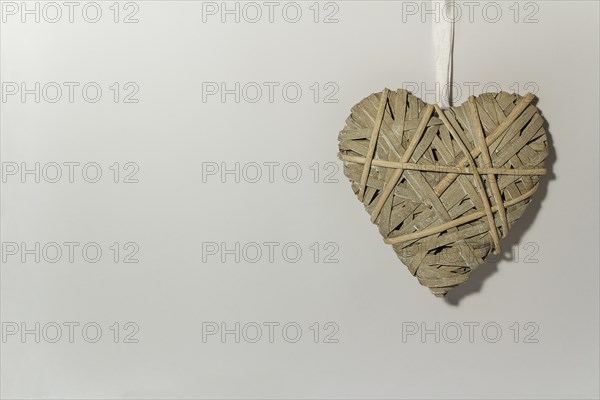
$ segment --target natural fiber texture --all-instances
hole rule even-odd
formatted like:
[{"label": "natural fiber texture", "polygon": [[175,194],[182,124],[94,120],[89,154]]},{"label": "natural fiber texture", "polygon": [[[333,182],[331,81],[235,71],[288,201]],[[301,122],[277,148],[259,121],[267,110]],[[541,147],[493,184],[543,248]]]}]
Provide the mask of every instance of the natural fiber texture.
[{"label": "natural fiber texture", "polygon": [[353,189],[384,237],[412,273],[437,296],[443,296],[452,288],[467,280],[471,271],[483,263],[488,254],[500,252],[500,239],[524,212],[538,186],[539,176],[545,173],[543,163],[548,153],[543,118],[531,103],[534,98],[532,94],[521,96],[504,92],[483,94],[477,97],[472,96],[461,106],[442,111],[439,106],[426,104],[405,90],[391,91],[386,89],[364,99],[353,108],[344,128],[339,135],[339,158],[344,161],[344,173],[351,180]]}]

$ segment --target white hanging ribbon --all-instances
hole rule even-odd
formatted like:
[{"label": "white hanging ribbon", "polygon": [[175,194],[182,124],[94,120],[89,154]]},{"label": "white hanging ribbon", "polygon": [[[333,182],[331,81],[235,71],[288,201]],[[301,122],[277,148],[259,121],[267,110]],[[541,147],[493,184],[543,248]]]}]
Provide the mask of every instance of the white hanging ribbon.
[{"label": "white hanging ribbon", "polygon": [[439,82],[440,98],[440,104],[442,109],[450,108],[452,93],[451,89],[454,35],[455,9],[455,5],[453,0],[431,0],[435,11],[433,23],[433,42],[436,71],[436,82]]}]

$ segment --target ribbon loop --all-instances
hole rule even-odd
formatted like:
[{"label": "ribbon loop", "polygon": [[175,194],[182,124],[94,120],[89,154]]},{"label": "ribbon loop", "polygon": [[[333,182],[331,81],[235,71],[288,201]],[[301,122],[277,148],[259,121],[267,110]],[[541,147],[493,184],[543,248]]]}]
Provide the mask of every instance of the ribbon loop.
[{"label": "ribbon loop", "polygon": [[455,5],[453,0],[432,0],[435,16],[433,23],[433,43],[436,71],[436,90],[440,90],[440,104],[442,109],[446,109],[451,106],[452,88],[452,73],[455,17]]}]

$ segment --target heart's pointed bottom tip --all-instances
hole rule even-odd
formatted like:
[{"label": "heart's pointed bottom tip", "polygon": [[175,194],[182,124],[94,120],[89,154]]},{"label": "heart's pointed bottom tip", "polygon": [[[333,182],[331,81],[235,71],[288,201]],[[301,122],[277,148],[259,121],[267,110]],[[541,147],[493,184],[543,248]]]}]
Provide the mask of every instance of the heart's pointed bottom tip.
[{"label": "heart's pointed bottom tip", "polygon": [[453,287],[441,287],[437,288],[430,288],[431,291],[436,297],[440,298],[444,298],[446,295]]}]

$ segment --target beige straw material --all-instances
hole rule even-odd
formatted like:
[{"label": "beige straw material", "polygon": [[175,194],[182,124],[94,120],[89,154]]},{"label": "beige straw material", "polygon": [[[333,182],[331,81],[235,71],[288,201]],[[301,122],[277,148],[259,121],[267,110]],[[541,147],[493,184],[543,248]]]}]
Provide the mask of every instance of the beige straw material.
[{"label": "beige straw material", "polygon": [[403,89],[392,91],[385,89],[366,98],[354,106],[344,128],[339,135],[339,158],[344,161],[344,173],[350,180],[354,191],[377,225],[386,243],[391,244],[399,257],[422,285],[429,287],[436,296],[443,296],[452,288],[467,280],[471,271],[483,263],[488,254],[500,252],[500,240],[525,210],[538,186],[540,176],[546,173],[543,165],[548,152],[544,121],[536,107],[531,104],[534,98],[532,94],[521,96],[504,92],[483,94],[477,97],[472,96],[461,106],[443,110],[439,106],[427,104]]}]

